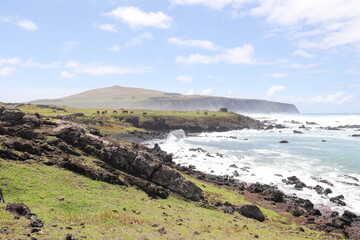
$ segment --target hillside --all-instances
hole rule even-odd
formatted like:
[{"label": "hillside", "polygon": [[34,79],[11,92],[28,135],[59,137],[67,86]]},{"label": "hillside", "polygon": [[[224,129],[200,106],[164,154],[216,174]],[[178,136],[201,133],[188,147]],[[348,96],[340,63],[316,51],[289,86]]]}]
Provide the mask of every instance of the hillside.
[{"label": "hillside", "polygon": [[[85,117],[86,113],[78,109],[77,115],[59,116],[57,112],[51,116],[52,108],[46,109],[29,105],[21,107],[27,114],[12,107],[0,107],[0,239],[120,239],[220,239],[285,239],[332,239],[345,239],[332,225],[325,225],[336,219],[322,219],[308,200],[285,196],[279,191],[267,185],[247,185],[239,181],[225,177],[204,174],[186,167],[177,166],[169,155],[157,148],[150,149],[140,144],[120,143],[116,140],[104,137],[109,128],[115,130],[121,126],[114,123],[110,116]],[[352,220],[344,214],[341,219],[336,218],[341,223]],[[31,111],[42,111],[48,115],[29,114]],[[79,117],[82,123],[75,122],[70,119]],[[301,211],[305,218],[295,214]],[[64,113],[77,110],[64,109]]]},{"label": "hillside", "polygon": [[169,110],[188,111],[207,110],[216,111],[222,108],[226,108],[230,111],[241,113],[298,113],[296,106],[292,104],[273,102],[263,100],[230,98],[194,95],[184,95],[144,89],[114,86],[107,88],[97,89],[85,92],[62,98],[50,100],[38,100],[31,102],[35,104],[53,104],[81,108],[93,108],[116,109],[124,108],[137,109]]}]

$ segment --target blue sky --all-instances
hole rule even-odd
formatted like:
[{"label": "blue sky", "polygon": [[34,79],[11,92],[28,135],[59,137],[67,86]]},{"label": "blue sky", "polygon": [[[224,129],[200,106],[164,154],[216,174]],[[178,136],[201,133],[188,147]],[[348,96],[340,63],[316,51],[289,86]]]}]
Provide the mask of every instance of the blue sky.
[{"label": "blue sky", "polygon": [[360,112],[360,10],[360,1],[356,0],[199,0],[159,0],[155,1],[119,0],[1,0],[0,5],[0,101],[9,102],[27,101],[42,98],[57,98],[92,89],[116,85],[146,88],[186,94],[199,94],[243,98],[252,98],[293,103],[303,112]]}]

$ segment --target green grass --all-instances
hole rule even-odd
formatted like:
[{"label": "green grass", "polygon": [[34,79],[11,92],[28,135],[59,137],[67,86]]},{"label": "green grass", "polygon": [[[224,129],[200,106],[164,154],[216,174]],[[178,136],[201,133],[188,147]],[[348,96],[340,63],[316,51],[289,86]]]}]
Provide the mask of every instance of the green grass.
[{"label": "green grass", "polygon": [[[285,225],[271,218],[264,223],[242,217],[238,214],[232,215],[222,213],[221,210],[203,208],[200,203],[188,202],[173,196],[163,200],[155,200],[148,198],[146,194],[132,187],[121,187],[89,179],[64,170],[35,163],[29,164],[22,164],[0,160],[0,186],[3,190],[6,202],[23,202],[44,222],[43,235],[33,234],[39,239],[63,239],[67,233],[72,233],[78,238],[85,236],[89,239],[138,239],[144,237],[151,239],[253,239],[254,234],[260,235],[260,239],[283,239],[286,233],[286,239],[327,239],[317,232],[313,232],[307,229],[305,233],[299,232],[296,225]],[[0,210],[0,229],[6,226],[10,229],[9,234],[0,236],[0,239],[17,239],[31,231],[25,226],[29,223],[24,219],[14,220],[12,215],[4,211],[1,205]],[[210,193],[221,195],[222,200],[228,200],[233,203],[244,203],[243,197],[237,193],[227,190],[217,188],[208,184],[197,182],[199,184],[204,185],[203,189]],[[165,227],[167,234],[160,234],[157,230],[161,227]],[[65,201],[60,201],[58,197],[63,197]],[[245,224],[249,229],[242,229]],[[264,213],[269,217],[270,211]],[[71,231],[65,227],[72,227]],[[159,226],[152,227],[153,223]]]}]

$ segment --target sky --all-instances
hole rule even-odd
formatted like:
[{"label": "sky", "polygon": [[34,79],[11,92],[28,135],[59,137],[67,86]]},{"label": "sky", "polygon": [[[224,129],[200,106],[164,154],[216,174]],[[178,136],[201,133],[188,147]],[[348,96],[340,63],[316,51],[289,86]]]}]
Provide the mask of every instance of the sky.
[{"label": "sky", "polygon": [[302,113],[360,113],[360,0],[151,0],[0,0],[0,102],[16,102],[63,97],[91,89],[115,86],[137,87],[186,94],[197,94],[241,98],[261,99],[295,104]]}]

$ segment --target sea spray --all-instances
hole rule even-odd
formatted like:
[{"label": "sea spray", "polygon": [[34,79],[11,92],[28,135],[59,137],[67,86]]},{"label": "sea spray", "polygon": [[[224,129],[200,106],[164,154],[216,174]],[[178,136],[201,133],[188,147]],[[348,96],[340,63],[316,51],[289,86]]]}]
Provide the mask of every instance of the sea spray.
[{"label": "sea spray", "polygon": [[[342,213],[346,209],[360,214],[360,181],[360,151],[359,145],[360,139],[351,137],[358,129],[345,128],[337,131],[325,129],[329,126],[334,127],[343,125],[359,124],[360,115],[335,115],[331,116],[317,115],[278,115],[276,116],[255,116],[260,120],[267,120],[271,125],[279,124],[286,125],[286,129],[274,129],[265,131],[251,130],[246,130],[217,133],[202,133],[195,136],[187,136],[183,130],[172,131],[165,142],[160,143],[161,149],[173,153],[175,162],[184,165],[194,165],[198,170],[219,175],[230,175],[247,182],[257,182],[276,185],[287,194],[309,199],[316,205],[326,205]],[[308,186],[299,190],[295,189],[293,185],[286,184],[284,180],[295,175]],[[329,199],[339,195],[344,195],[346,206],[339,206]],[[312,188],[318,185],[324,189],[328,188],[333,191],[329,195],[319,194]],[[294,129],[301,130],[304,134],[294,134]],[[290,144],[280,144],[280,140],[287,140]],[[235,170],[240,176],[234,176]],[[303,124],[305,128],[301,128]]]}]

